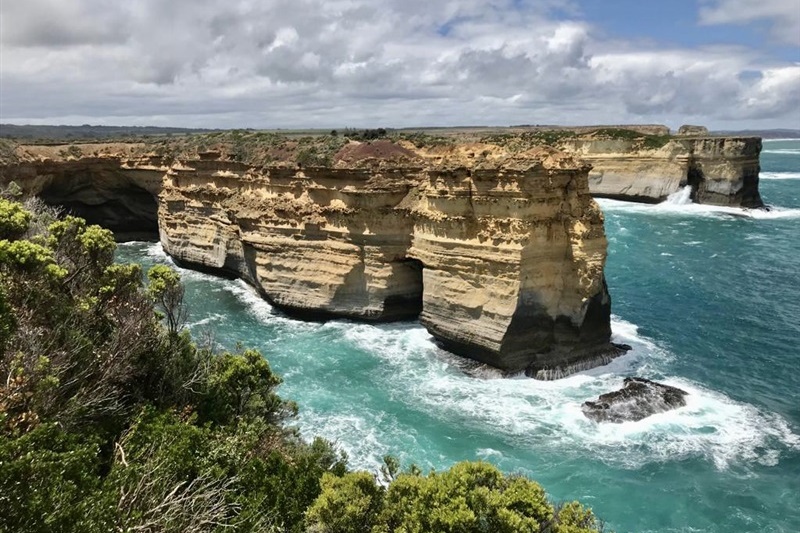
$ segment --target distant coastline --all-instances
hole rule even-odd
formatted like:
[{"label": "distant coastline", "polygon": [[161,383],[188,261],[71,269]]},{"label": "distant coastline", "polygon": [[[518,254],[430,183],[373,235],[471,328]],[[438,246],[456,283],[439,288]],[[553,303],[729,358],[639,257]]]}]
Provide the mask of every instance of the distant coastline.
[{"label": "distant coastline", "polygon": [[[214,132],[235,131],[236,129],[185,128],[179,127],[135,126],[73,125],[32,125],[0,124],[0,138],[45,141],[75,141],[154,137],[165,137]],[[438,134],[457,133],[485,133],[520,130],[593,129],[610,126],[511,125],[513,126],[474,126],[395,128],[386,128],[386,132],[434,132]],[[722,130],[709,132],[715,136],[731,136],[760,137],[766,140],[800,139],[800,129],[781,128],[776,129]],[[247,128],[240,131],[261,132],[274,132],[289,136],[300,135],[323,135],[333,131],[327,128],[269,129],[261,129]],[[655,127],[654,125],[621,125],[622,128]],[[340,132],[348,128],[338,128]]]}]

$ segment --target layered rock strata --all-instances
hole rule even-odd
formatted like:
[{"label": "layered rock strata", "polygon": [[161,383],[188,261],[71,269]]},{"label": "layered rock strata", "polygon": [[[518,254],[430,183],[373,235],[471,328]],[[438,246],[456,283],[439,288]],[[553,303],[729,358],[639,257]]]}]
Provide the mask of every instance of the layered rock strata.
[{"label": "layered rock strata", "polygon": [[84,218],[91,223],[102,225],[112,230],[119,240],[152,238],[158,235],[157,199],[167,167],[158,156],[132,156],[129,151],[132,147],[125,145],[103,144],[83,145],[82,155],[67,155],[63,146],[33,146],[26,149],[21,159],[0,166],[0,187],[8,186],[12,182],[20,188],[20,193],[26,197],[37,196],[49,204],[59,206],[69,213]]},{"label": "layered rock strata", "polygon": [[750,208],[764,207],[758,189],[761,139],[756,137],[729,137],[693,136],[688,132],[685,136],[672,137],[659,146],[650,146],[637,140],[621,139],[577,139],[560,143],[560,148],[592,165],[588,181],[593,196],[651,203],[661,202],[669,195],[688,185],[692,186],[692,199],[697,203]]},{"label": "layered rock strata", "polygon": [[37,195],[130,239],[158,233],[165,250],[184,265],[244,278],[283,311],[302,318],[323,319],[337,316],[382,322],[417,317],[446,349],[511,372],[523,370],[540,378],[553,378],[606,362],[621,351],[609,344],[610,301],[603,277],[606,244],[601,213],[588,194],[654,203],[690,184],[696,202],[758,207],[759,138],[708,137],[688,128],[677,138],[654,132],[606,135],[590,131],[564,137],[558,144],[569,156],[545,147],[521,151],[485,143],[451,142],[419,146],[406,141],[334,142],[337,153],[324,164],[301,165],[303,142],[270,140],[268,156],[277,163],[250,165],[232,160],[249,148],[233,144],[219,151],[193,150],[176,158],[175,143],[165,143],[160,153],[147,144],[85,144],[78,146],[29,146],[17,151],[16,161],[0,166],[0,185],[15,181],[26,195]]},{"label": "layered rock strata", "polygon": [[461,147],[448,154],[423,154],[395,144],[376,142],[369,151],[348,146],[333,167],[257,169],[215,160],[187,161],[169,170],[160,198],[159,218],[162,244],[173,257],[189,265],[226,271],[247,279],[270,301],[290,314],[306,318],[348,317],[376,321],[417,317],[446,349],[511,372],[526,370],[539,377],[555,377],[580,367],[605,362],[620,351],[609,344],[610,302],[603,278],[606,244],[601,213],[587,192],[587,167],[547,150],[513,156],[495,147]]},{"label": "layered rock strata", "polygon": [[165,165],[154,157],[102,154],[57,161],[41,156],[2,168],[4,182],[17,181],[28,193],[48,195],[68,204],[100,205],[115,195],[121,206],[130,201],[124,193],[134,186],[158,195],[157,216],[160,238],[165,250],[183,265],[244,278],[272,303],[291,315],[314,319],[342,317],[373,321],[418,318],[447,350],[511,372],[527,371],[538,378],[553,378],[608,361],[621,351],[610,344],[610,301],[603,274],[606,251],[602,212],[588,194],[588,166],[551,149],[512,154],[498,146],[473,143],[423,149],[401,142],[378,141],[370,143],[346,143],[328,166],[314,166],[280,163],[257,167],[231,161],[225,154],[209,152]]}]

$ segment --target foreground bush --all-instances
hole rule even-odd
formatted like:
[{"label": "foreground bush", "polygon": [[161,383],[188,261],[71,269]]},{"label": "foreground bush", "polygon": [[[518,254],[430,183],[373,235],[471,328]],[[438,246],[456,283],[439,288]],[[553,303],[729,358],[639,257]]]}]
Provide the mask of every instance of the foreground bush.
[{"label": "foreground bush", "polygon": [[494,466],[481,462],[463,462],[442,473],[431,472],[427,477],[415,471],[398,475],[386,489],[377,484],[372,476],[363,472],[350,473],[341,478],[325,474],[322,479],[322,493],[309,510],[307,516],[309,530],[318,533],[355,533],[360,532],[383,533],[397,532],[410,533],[434,532],[459,533],[593,533],[599,526],[591,511],[583,509],[578,503],[570,503],[557,511],[548,501],[542,488],[526,478],[517,476],[506,477]]},{"label": "foreground bush", "polygon": [[572,505],[556,514],[537,485],[523,478],[507,478],[488,464],[461,464],[446,472],[422,476],[416,470],[395,476],[397,463],[387,461],[387,477],[396,477],[387,490],[365,472],[348,473],[344,456],[321,438],[307,444],[285,423],[297,414],[297,407],[275,393],[281,381],[257,350],[216,353],[196,345],[182,327],[186,316],[179,274],[161,265],[149,270],[146,288],[140,266],[113,264],[115,244],[111,233],[72,216],[56,220],[52,212],[24,209],[20,204],[0,198],[0,460],[0,532],[208,532],[229,531],[290,532],[539,531],[584,532],[595,523],[591,513]]}]

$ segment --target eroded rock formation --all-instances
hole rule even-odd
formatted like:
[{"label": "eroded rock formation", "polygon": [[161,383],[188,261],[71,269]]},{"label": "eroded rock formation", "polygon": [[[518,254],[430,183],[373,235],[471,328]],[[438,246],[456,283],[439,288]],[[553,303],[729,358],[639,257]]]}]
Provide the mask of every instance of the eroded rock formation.
[{"label": "eroded rock formation", "polygon": [[688,185],[692,185],[692,200],[698,203],[751,208],[764,207],[758,189],[761,139],[756,137],[716,137],[704,135],[697,136],[688,132],[680,137],[663,138],[663,142],[644,142],[640,139],[579,138],[558,144],[560,148],[584,160],[592,165],[589,177],[589,187],[593,196],[652,203],[662,202],[669,195]]},{"label": "eroded rock formation", "polygon": [[152,238],[158,235],[157,200],[166,167],[157,156],[136,156],[131,154],[137,145],[107,144],[87,144],[78,152],[68,153],[65,146],[30,146],[21,151],[22,158],[0,166],[0,187],[13,181],[25,196],[38,196],[47,203],[63,207],[66,212],[111,229],[119,240]]},{"label": "eroded rock formation", "polygon": [[[280,309],[303,318],[347,317],[376,321],[417,317],[448,350],[512,372],[524,370],[538,378],[552,378],[605,362],[622,351],[610,344],[610,301],[603,276],[606,247],[602,214],[588,193],[588,166],[559,152],[541,148],[514,154],[496,145],[469,143],[421,149],[408,142],[377,141],[370,143],[344,143],[329,165],[307,166],[293,162],[254,166],[232,161],[228,154],[209,151],[165,165],[156,155],[98,154],[54,158],[35,154],[3,169],[3,180],[18,182],[28,192],[93,206],[117,193],[120,204],[128,201],[124,187],[113,191],[112,182],[158,193],[158,222],[161,242],[168,253],[187,266],[243,277]],[[83,188],[68,189],[79,174]]]},{"label": "eroded rock formation", "polygon": [[[606,250],[602,213],[588,194],[657,202],[688,184],[693,186],[695,201],[754,207],[761,205],[757,187],[760,139],[686,135],[672,138],[652,125],[644,131],[612,129],[562,130],[496,136],[498,143],[413,136],[404,140],[357,142],[333,136],[297,140],[273,135],[229,133],[134,144],[118,143],[19,147],[13,160],[0,165],[0,185],[14,181],[29,195],[37,195],[131,239],[157,232],[166,251],[184,265],[243,278],[279,308],[292,315],[314,319],[340,317],[378,321],[417,318],[449,350],[511,372],[523,371],[546,380],[606,362],[623,350],[610,344],[610,302],[603,275]],[[561,151],[540,145],[556,144]]]},{"label": "eroded rock formation", "polygon": [[167,252],[185,264],[230,272],[248,279],[269,300],[288,313],[310,319],[340,316],[379,321],[420,316],[420,321],[449,350],[511,372],[527,369],[533,376],[550,377],[606,361],[621,352],[610,344],[610,302],[603,278],[606,249],[602,214],[587,192],[587,167],[549,149],[513,155],[493,145],[465,145],[426,153],[408,145],[381,141],[345,146],[332,167],[273,167],[257,169],[220,160],[186,161],[169,169],[160,198],[161,240]]}]

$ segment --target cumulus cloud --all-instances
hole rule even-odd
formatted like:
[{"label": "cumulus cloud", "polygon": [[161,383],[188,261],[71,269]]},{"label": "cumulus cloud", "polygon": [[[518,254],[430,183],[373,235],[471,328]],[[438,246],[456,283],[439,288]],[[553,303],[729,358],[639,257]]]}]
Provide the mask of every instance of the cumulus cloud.
[{"label": "cumulus cloud", "polygon": [[800,3],[796,0],[706,0],[700,11],[700,22],[710,25],[721,24],[745,24],[757,21],[766,21],[771,25],[772,33],[775,40],[795,45],[800,45]]},{"label": "cumulus cloud", "polygon": [[604,42],[590,23],[576,18],[572,0],[447,0],[435,3],[428,0],[195,0],[133,0],[113,3],[101,0],[28,0],[3,4],[1,41],[2,47],[2,120],[22,121],[192,125],[214,127],[301,127],[384,126],[662,121],[676,125],[683,121],[717,122],[763,119],[798,120],[797,65],[770,62],[742,48],[642,49],[625,42]]}]

